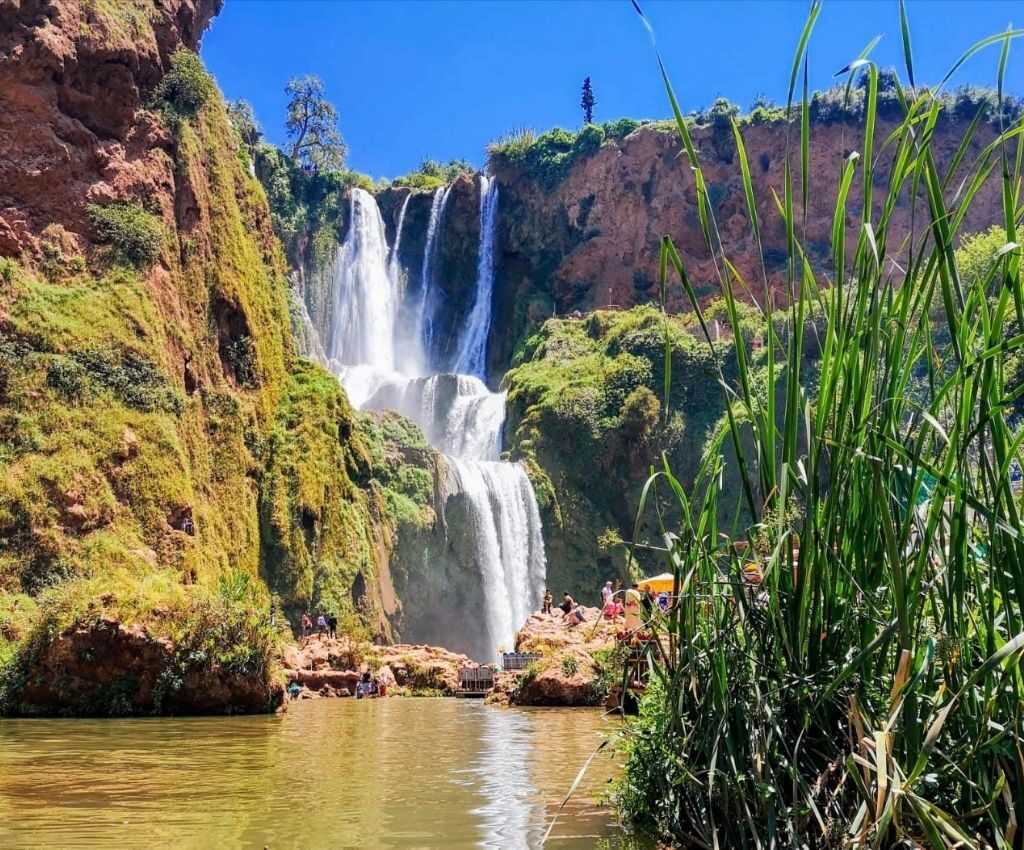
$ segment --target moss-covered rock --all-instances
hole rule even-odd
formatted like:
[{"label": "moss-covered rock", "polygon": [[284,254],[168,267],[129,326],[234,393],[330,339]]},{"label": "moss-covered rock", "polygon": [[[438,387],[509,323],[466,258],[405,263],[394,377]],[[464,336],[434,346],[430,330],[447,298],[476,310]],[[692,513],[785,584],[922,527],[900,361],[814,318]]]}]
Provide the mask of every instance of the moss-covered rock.
[{"label": "moss-covered rock", "polygon": [[[673,471],[686,487],[696,474],[703,446],[725,412],[717,368],[733,369],[733,340],[721,338],[714,351],[702,337],[693,316],[667,317],[654,308],[640,307],[627,311],[601,311],[576,319],[551,319],[527,335],[517,350],[518,364],[504,377],[509,396],[506,435],[512,457],[524,459],[535,485],[544,520],[549,582],[555,592],[567,591],[584,600],[594,596],[601,581],[618,576],[626,580],[626,549],[620,542],[632,540],[641,487],[664,453],[670,459]],[[641,539],[656,540],[657,512],[650,510],[641,519]],[[671,351],[671,387],[665,402],[666,341]],[[641,567],[649,560],[639,552]]]}]

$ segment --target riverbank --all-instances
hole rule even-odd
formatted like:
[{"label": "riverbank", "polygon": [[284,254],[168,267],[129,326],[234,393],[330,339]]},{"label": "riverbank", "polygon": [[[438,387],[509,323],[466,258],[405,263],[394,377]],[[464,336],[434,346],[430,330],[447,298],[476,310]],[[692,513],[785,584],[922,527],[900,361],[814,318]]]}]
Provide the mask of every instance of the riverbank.
[{"label": "riverbank", "polygon": [[[622,624],[602,618],[598,608],[583,608],[584,621],[574,625],[566,624],[558,608],[553,615],[534,612],[516,635],[515,651],[538,656],[522,670],[497,672],[488,702],[499,705],[576,707],[600,705],[622,661],[615,655],[616,635]],[[315,635],[285,649],[283,661],[288,686],[298,700],[354,696],[359,678],[368,671],[374,680],[388,684],[388,694],[402,696],[455,696],[459,688],[459,669],[478,665],[467,657],[437,646],[403,644],[383,646],[347,638],[322,638]]]}]

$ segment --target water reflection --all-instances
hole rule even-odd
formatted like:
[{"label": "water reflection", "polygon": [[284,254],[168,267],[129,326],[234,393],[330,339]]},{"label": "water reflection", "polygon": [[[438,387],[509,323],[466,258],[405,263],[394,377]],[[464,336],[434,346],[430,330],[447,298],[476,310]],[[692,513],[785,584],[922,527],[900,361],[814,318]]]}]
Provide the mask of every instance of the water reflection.
[{"label": "water reflection", "polygon": [[[550,709],[501,710],[466,700],[372,700],[299,703],[284,717],[101,721],[86,720],[0,721],[0,847],[137,847],[398,848],[467,847],[536,848],[579,768],[599,744],[604,722],[597,711]],[[548,847],[567,848],[636,846],[595,802],[613,771],[612,763],[601,755],[556,825]]]}]

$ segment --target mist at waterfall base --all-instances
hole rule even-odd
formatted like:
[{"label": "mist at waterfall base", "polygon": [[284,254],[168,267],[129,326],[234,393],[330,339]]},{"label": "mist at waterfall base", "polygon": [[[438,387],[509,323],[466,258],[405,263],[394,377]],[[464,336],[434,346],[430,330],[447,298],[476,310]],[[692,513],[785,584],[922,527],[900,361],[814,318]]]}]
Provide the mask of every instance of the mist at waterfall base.
[{"label": "mist at waterfall base", "polygon": [[[473,299],[452,354],[437,352],[434,333],[442,296],[438,283],[439,249],[450,185],[438,189],[433,197],[420,270],[404,274],[398,257],[409,194],[400,209],[394,247],[388,247],[383,219],[375,198],[363,189],[352,189],[350,225],[344,242],[337,248],[332,267],[332,298],[322,327],[314,328],[320,345],[308,350],[325,361],[344,386],[352,404],[364,410],[394,410],[417,423],[429,443],[444,454],[441,497],[450,506],[448,522],[459,522],[458,534],[446,536],[447,548],[466,552],[473,565],[462,581],[471,587],[452,588],[452,604],[462,600],[461,610],[437,610],[435,631],[420,613],[418,634],[402,634],[403,639],[427,643],[440,642],[480,660],[493,660],[499,647],[513,648],[515,632],[540,605],[546,570],[540,516],[532,485],[521,465],[500,460],[506,394],[491,392],[486,385],[486,345],[490,327],[494,272],[494,236],[498,204],[497,183],[481,175],[478,262]],[[303,304],[303,324],[314,327]]]}]

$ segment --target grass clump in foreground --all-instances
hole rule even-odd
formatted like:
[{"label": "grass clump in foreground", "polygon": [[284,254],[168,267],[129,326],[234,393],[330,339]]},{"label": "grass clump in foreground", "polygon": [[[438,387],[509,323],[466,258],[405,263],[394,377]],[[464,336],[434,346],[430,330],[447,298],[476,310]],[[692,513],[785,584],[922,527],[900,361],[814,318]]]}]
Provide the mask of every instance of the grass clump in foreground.
[{"label": "grass clump in foreground", "polygon": [[[770,329],[778,312],[788,315],[793,333],[766,339],[767,386],[785,388],[780,394],[757,389],[740,347],[737,374],[720,379],[729,403],[727,425],[706,450],[696,484],[685,492],[667,465],[653,475],[640,506],[657,496],[677,501],[684,520],[664,536],[680,600],[672,615],[654,627],[659,646],[639,721],[626,731],[627,765],[617,793],[623,813],[676,844],[699,847],[1018,847],[1024,800],[1022,652],[1024,648],[1024,528],[1008,471],[1020,458],[1021,434],[1009,423],[1006,363],[1024,347],[1024,336],[1007,331],[1024,312],[1018,235],[1022,151],[1019,120],[976,155],[966,153],[980,121],[965,127],[960,151],[947,172],[938,171],[930,144],[940,105],[934,91],[914,87],[909,29],[901,6],[909,88],[895,82],[903,118],[884,140],[875,138],[879,70],[869,61],[852,66],[868,74],[862,131],[853,132],[835,207],[830,274],[816,275],[803,255],[803,212],[815,175],[808,171],[809,100],[805,82],[777,206],[789,241],[787,306],[760,305]],[[961,220],[989,172],[1003,183],[1002,243],[973,278],[964,274],[956,254]],[[703,236],[716,258],[726,303],[749,288],[720,246],[701,165],[666,75],[666,85],[695,182]],[[662,284],[677,278],[697,305],[685,265],[668,239],[662,245]],[[732,121],[753,239],[761,233],[740,128]],[[801,357],[810,315],[817,308],[825,318],[814,376]],[[814,3],[792,67],[791,101],[820,5]],[[893,233],[892,211],[910,201],[919,214],[909,233]],[[739,467],[743,487],[727,493],[719,485],[724,453]],[[975,44],[964,59],[991,42],[1000,47],[1000,92],[1009,42],[1020,30]],[[754,520],[724,527],[722,505]],[[758,563],[760,585],[744,580],[744,562]]]}]

